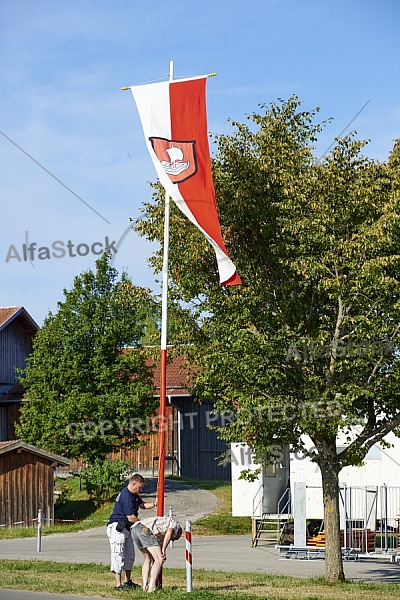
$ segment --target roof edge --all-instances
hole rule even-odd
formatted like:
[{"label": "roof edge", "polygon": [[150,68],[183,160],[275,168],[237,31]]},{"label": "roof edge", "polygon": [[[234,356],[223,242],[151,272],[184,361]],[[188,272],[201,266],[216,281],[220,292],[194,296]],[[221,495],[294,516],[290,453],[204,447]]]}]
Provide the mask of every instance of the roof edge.
[{"label": "roof edge", "polygon": [[[40,329],[39,325],[37,324],[25,308],[22,306],[18,307],[17,305],[16,310],[5,322],[0,325],[0,331],[7,327],[10,323],[20,316],[23,315],[30,324],[31,328],[37,331]],[[15,308],[13,307],[0,307],[1,308]]]},{"label": "roof edge", "polygon": [[0,446],[0,455],[21,448],[39,456],[47,458],[55,462],[61,463],[66,466],[70,465],[72,461],[69,459],[55,453],[47,451],[43,449],[36,446],[30,444],[21,440],[11,440],[7,444],[6,441],[4,446]]}]

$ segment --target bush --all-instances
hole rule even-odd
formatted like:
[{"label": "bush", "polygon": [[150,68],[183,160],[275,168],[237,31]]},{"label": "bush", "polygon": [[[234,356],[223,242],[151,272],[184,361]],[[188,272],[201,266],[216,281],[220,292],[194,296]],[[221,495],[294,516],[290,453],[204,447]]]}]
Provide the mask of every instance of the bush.
[{"label": "bush", "polygon": [[55,504],[59,506],[65,505],[65,504],[68,500],[69,489],[68,488],[64,481],[61,485],[57,485],[54,491]]},{"label": "bush", "polygon": [[108,459],[103,460],[97,459],[92,465],[81,473],[83,484],[89,496],[94,502],[97,507],[112,499],[121,489],[123,482],[126,478],[126,474],[130,465],[122,460],[116,459],[112,464]]}]

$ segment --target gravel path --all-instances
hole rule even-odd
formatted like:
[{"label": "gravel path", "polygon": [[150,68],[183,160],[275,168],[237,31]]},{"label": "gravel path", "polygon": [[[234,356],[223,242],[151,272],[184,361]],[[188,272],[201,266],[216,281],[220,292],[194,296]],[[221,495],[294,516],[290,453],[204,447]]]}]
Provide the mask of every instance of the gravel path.
[{"label": "gravel path", "polygon": [[[197,487],[182,483],[178,481],[165,479],[165,514],[169,514],[169,508],[172,507],[173,515],[179,520],[183,522],[185,518],[189,519],[193,522],[205,515],[215,512],[219,506],[218,498],[212,493],[208,491],[198,489]],[[144,500],[148,496],[155,497],[157,486],[157,478],[150,477],[146,477],[146,483],[143,489],[142,495]]]}]

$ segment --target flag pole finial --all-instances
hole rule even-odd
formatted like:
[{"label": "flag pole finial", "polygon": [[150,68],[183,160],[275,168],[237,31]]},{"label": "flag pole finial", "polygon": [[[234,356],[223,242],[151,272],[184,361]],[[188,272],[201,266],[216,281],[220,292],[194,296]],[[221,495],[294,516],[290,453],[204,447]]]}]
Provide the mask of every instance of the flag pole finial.
[{"label": "flag pole finial", "polygon": [[217,73],[215,72],[213,72],[209,74],[208,73],[208,77],[213,77],[217,76]]},{"label": "flag pole finial", "polygon": [[128,90],[131,88],[129,87],[122,87],[121,90],[124,91]]}]

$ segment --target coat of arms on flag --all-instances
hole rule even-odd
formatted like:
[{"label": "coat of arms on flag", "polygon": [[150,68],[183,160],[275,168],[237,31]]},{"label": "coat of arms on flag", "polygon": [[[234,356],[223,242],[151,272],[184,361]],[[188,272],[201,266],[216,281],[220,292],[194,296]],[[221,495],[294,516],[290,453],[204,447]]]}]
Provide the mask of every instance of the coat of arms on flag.
[{"label": "coat of arms on flag", "polygon": [[130,88],[136,103],[142,124],[147,146],[160,181],[167,193],[193,224],[197,226],[212,246],[216,255],[221,285],[236,285],[242,283],[228,254],[222,236],[218,217],[208,141],[205,89],[207,75],[194,78],[134,86]]},{"label": "coat of arms on flag", "polygon": [[150,137],[149,139],[152,145],[154,151],[161,165],[170,178],[173,183],[181,183],[196,174],[197,170],[197,163],[195,147],[196,140],[186,141],[171,140],[158,137]]}]

